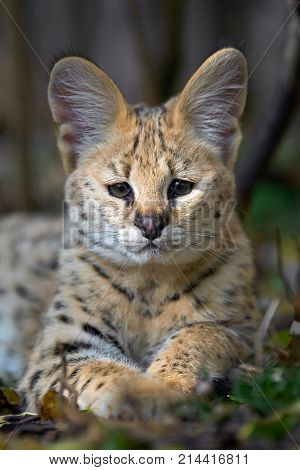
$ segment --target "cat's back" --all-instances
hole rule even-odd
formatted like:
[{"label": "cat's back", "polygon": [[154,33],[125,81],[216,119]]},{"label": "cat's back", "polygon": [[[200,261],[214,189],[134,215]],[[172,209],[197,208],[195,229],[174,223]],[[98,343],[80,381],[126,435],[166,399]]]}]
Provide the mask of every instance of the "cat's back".
[{"label": "cat's back", "polygon": [[57,281],[58,255],[61,238],[61,223],[59,217],[24,214],[17,214],[0,218],[0,359],[0,369],[2,377],[18,377],[22,368],[22,363],[20,359],[31,348],[41,324],[41,313],[46,309],[56,287]]}]

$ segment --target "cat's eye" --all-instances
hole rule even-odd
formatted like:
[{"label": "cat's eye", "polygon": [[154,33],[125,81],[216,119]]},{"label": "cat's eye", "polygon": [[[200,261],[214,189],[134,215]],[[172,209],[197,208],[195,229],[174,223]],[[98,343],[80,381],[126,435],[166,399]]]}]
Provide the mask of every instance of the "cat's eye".
[{"label": "cat's eye", "polygon": [[192,191],[194,185],[195,184],[187,180],[175,179],[171,182],[171,183],[168,189],[168,197],[169,199],[173,199],[179,197],[184,196],[188,194]]},{"label": "cat's eye", "polygon": [[124,198],[128,199],[133,197],[133,193],[132,189],[128,183],[124,182],[121,182],[108,186],[108,191],[111,196],[118,198]]}]

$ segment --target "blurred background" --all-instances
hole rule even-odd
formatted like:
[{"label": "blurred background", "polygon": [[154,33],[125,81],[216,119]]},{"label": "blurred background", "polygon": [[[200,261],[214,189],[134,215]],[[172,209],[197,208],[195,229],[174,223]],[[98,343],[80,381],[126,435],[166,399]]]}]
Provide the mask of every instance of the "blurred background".
[{"label": "blurred background", "polygon": [[251,2],[203,0],[0,0],[0,214],[15,211],[32,211],[53,212],[60,211],[64,176],[56,148],[54,132],[47,101],[47,85],[51,68],[57,56],[74,51],[89,57],[111,75],[130,102],[146,101],[152,104],[158,104],[180,90],[186,81],[204,59],[219,48],[226,46],[238,47],[245,54],[249,67],[249,90],[247,107],[243,123],[244,137],[237,169],[241,216],[259,257],[263,258],[265,264],[276,263],[276,226],[289,254],[287,274],[293,284],[297,265],[297,252],[295,238],[300,229],[300,196],[299,133],[300,115],[299,108],[300,60],[299,5],[296,1],[274,0],[252,0]]},{"label": "blurred background", "polygon": [[[215,435],[209,434],[202,414],[200,421],[204,423],[203,441],[187,442],[186,448],[207,448],[211,445],[232,449],[240,445],[244,448],[290,448],[291,444],[284,433],[298,422],[298,437],[300,432],[299,418],[300,362],[300,334],[290,335],[290,326],[300,325],[300,105],[300,2],[296,0],[226,0],[26,0],[0,0],[0,216],[21,211],[60,212],[63,195],[64,174],[56,147],[54,131],[47,102],[47,87],[50,70],[56,58],[73,51],[87,56],[103,68],[114,80],[130,102],[160,103],[181,90],[187,80],[204,59],[221,47],[231,46],[239,48],[246,56],[249,68],[249,94],[243,125],[244,136],[237,167],[238,211],[253,248],[257,267],[256,289],[263,318],[257,344],[257,364],[276,364],[280,366],[272,380],[268,371],[257,379],[266,399],[262,399],[255,388],[240,386],[237,402],[247,404],[244,419],[235,421],[236,408],[229,408],[228,429],[215,427]],[[101,448],[131,448],[124,436],[112,437],[109,432],[109,443],[96,443]],[[277,411],[276,420],[260,421],[261,417],[269,416],[271,404]],[[248,425],[238,437],[234,436],[242,422]],[[39,448],[36,440],[20,448]],[[278,415],[284,419],[285,426],[280,427]],[[291,367],[284,377],[285,367]],[[11,448],[19,448],[11,441]],[[85,448],[86,441],[77,448]]]},{"label": "blurred background", "polygon": [[[270,107],[274,107],[274,94],[283,65],[292,5],[284,0],[253,0],[251,2],[204,0],[2,0],[0,8],[0,211],[27,210],[55,211],[59,209],[62,195],[63,171],[56,151],[54,134],[47,102],[47,87],[49,72],[56,56],[74,50],[91,58],[112,76],[130,102],[144,101],[157,104],[179,91],[185,82],[206,57],[221,47],[232,46],[242,49],[248,61],[250,74],[248,103],[244,120],[244,144],[240,154],[242,159],[254,136],[250,133]],[[295,217],[295,211],[300,208],[299,197],[294,193],[299,180],[299,130],[300,116],[299,108],[264,176],[265,180],[254,190],[255,210],[266,225],[269,221],[268,206],[275,206],[276,217],[285,229],[295,230],[300,225],[300,217]],[[265,207],[257,207],[257,198],[264,198]]]}]

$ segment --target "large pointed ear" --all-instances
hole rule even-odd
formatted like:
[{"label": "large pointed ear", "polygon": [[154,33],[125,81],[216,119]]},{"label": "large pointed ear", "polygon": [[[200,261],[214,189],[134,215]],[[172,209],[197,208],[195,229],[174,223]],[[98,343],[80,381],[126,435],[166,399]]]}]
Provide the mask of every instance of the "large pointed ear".
[{"label": "large pointed ear", "polygon": [[241,137],[239,122],[245,105],[247,86],[247,66],[244,56],[237,50],[229,48],[218,51],[206,60],[190,79],[180,95],[175,100],[170,111],[170,117],[173,124],[184,128],[192,137],[200,140],[212,146],[224,163],[231,166],[235,159]]},{"label": "large pointed ear", "polygon": [[62,156],[65,169],[68,172],[72,171],[78,164],[86,158],[89,152],[93,147],[110,142],[118,132],[126,120],[129,113],[129,109],[120,91],[110,78],[99,68],[87,60],[77,57],[67,57],[57,62],[52,70],[48,90],[48,99],[54,122],[57,126],[57,135],[58,147]]}]

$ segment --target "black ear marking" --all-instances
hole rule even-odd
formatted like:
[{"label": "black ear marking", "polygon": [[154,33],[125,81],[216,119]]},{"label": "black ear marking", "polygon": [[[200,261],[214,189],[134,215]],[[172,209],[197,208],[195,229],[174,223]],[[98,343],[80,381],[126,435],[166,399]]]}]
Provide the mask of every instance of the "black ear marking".
[{"label": "black ear marking", "polygon": [[81,49],[78,48],[74,48],[72,45],[68,47],[63,49],[58,50],[57,52],[53,54],[49,64],[48,70],[51,71],[57,62],[68,57],[76,57],[84,59],[92,63],[98,67],[100,66],[91,58],[91,57],[84,53]]}]

